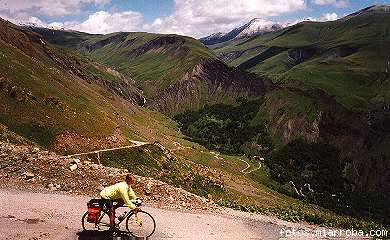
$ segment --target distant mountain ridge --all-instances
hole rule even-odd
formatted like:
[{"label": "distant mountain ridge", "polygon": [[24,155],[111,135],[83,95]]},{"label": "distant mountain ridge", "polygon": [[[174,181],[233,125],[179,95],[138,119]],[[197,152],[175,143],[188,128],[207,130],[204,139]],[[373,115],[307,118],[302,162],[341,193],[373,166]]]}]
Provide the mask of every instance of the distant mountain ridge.
[{"label": "distant mountain ridge", "polygon": [[241,71],[234,68],[230,68],[223,62],[215,58],[211,51],[197,40],[189,37],[169,34],[134,33],[121,32],[104,35],[89,34],[71,31],[61,31],[50,29],[29,27],[30,30],[40,34],[49,43],[72,49],[93,60],[109,66],[115,69],[134,80],[133,85],[141,91],[147,107],[172,115],[190,109],[201,109],[205,104],[216,103],[234,103],[237,97],[245,97],[252,98],[261,96],[272,87],[268,79]]},{"label": "distant mountain ridge", "polygon": [[[362,191],[370,189],[390,192],[390,183],[383,179],[390,179],[388,166],[374,161],[383,161],[377,156],[390,156],[388,149],[390,122],[389,100],[390,86],[389,47],[390,37],[390,5],[368,7],[337,20],[324,22],[312,21],[304,21],[277,31],[246,39],[235,39],[212,48],[214,53],[229,65],[243,70],[261,75],[265,74],[274,78],[277,86],[285,88],[282,92],[273,91],[268,94],[270,109],[275,109],[269,116],[269,127],[275,132],[274,136],[283,136],[285,143],[300,137],[311,140],[317,138],[341,147],[346,163],[346,177],[351,184],[351,189]],[[361,126],[355,131],[345,131],[342,136],[331,136],[346,126],[352,129]],[[320,96],[319,91],[324,93],[323,103],[317,103]],[[331,108],[337,105],[343,110],[336,112]],[[337,131],[330,126],[344,126]],[[311,96],[310,91],[318,91]],[[315,125],[316,121],[320,122],[319,127]],[[361,139],[360,146],[356,139]],[[299,119],[304,115],[306,120]],[[311,135],[315,131],[319,135]],[[346,117],[340,118],[336,117],[342,115]],[[306,129],[312,129],[305,134]],[[330,114],[335,117],[327,118]]]},{"label": "distant mountain ridge", "polygon": [[228,41],[235,39],[239,39],[258,35],[279,30],[284,27],[280,24],[276,23],[266,20],[258,18],[255,18],[246,24],[240,27],[236,28],[231,31],[227,33],[215,33],[209,36],[200,39],[201,42],[206,45],[211,45]]}]

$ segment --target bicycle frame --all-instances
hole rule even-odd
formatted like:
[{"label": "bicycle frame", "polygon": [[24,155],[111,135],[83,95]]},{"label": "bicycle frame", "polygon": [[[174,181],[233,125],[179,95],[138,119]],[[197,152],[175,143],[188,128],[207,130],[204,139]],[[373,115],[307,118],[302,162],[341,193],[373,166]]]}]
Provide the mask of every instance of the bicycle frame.
[{"label": "bicycle frame", "polygon": [[[108,227],[111,227],[111,224],[109,224],[101,223],[101,221],[105,214],[108,216],[110,216],[109,212],[107,211],[102,210],[103,214],[102,213],[96,224],[95,223],[95,227],[101,225]],[[123,219],[118,222],[117,225],[119,225],[132,214],[133,214],[133,211],[129,211],[128,214],[127,212]],[[116,216],[115,219],[118,219],[119,220]]]}]

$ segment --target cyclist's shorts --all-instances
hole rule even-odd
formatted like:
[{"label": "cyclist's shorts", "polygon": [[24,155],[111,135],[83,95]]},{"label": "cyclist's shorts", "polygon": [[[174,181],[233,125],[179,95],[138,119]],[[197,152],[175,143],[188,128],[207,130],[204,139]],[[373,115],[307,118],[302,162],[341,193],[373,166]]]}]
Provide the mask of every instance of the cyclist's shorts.
[{"label": "cyclist's shorts", "polygon": [[101,198],[100,202],[101,206],[102,207],[108,209],[114,208],[113,207],[113,201],[108,199]]}]

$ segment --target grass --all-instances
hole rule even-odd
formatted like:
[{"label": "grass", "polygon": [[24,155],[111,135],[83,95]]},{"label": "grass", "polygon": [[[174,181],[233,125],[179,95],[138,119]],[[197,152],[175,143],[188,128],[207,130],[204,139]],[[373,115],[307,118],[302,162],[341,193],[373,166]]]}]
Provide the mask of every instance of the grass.
[{"label": "grass", "polygon": [[[88,90],[84,85],[67,73],[63,72],[63,70],[55,67],[53,63],[46,59],[39,61],[33,59],[16,49],[10,48],[5,51],[3,47],[1,51],[7,59],[14,59],[11,61],[5,61],[0,64],[0,68],[3,74],[8,78],[9,84],[16,86],[20,86],[20,89],[28,89],[37,100],[31,100],[24,102],[19,102],[8,97],[4,97],[4,101],[8,102],[8,106],[13,109],[12,115],[19,118],[19,120],[30,118],[31,121],[34,117],[36,121],[44,123],[50,120],[59,122],[58,126],[67,126],[72,125],[71,121],[75,120],[73,130],[78,129],[82,134],[85,127],[82,123],[88,121],[91,127],[98,122],[102,123],[107,122],[100,117],[98,108],[91,100],[91,90]],[[58,99],[60,105],[51,105],[48,99]],[[85,114],[87,110],[90,114]]]},{"label": "grass", "polygon": [[10,131],[15,132],[13,133],[18,133],[22,136],[35,142],[44,147],[49,147],[54,139],[55,137],[55,131],[52,129],[32,123],[18,123],[12,122],[12,121],[10,117],[6,115],[0,115],[0,122],[6,125]]},{"label": "grass", "polygon": [[[68,153],[84,151],[106,146],[111,142],[104,140],[116,133],[116,137],[123,136],[124,140],[122,144],[126,144],[126,139],[153,140],[161,140],[167,143],[166,136],[175,135],[177,130],[174,122],[162,115],[134,105],[117,96],[103,87],[95,83],[96,79],[103,79],[108,82],[123,82],[122,78],[112,74],[103,66],[95,63],[68,50],[26,41],[22,47],[13,42],[4,42],[0,39],[0,76],[6,84],[4,88],[0,88],[1,110],[1,117],[0,121],[18,134],[29,138],[50,149],[55,149],[57,145],[56,138],[61,134],[76,134],[69,135],[70,139],[66,139]],[[16,89],[18,93],[24,96],[25,100],[18,100],[10,94],[8,88]],[[85,79],[90,79],[92,83],[89,83],[70,72],[68,68],[78,69]],[[58,64],[46,55],[47,51],[59,59],[66,62],[65,67]],[[94,144],[79,144],[75,141],[79,138],[90,138],[94,140]],[[24,35],[16,26],[12,30],[16,40],[23,38],[18,35]],[[23,48],[34,49],[29,52]],[[145,129],[145,124],[151,127]]]},{"label": "grass", "polygon": [[[216,54],[235,52],[244,52],[241,57],[229,63],[234,65],[238,63],[243,67],[255,73],[273,75],[280,75],[285,79],[289,79],[288,84],[296,85],[296,81],[303,83],[306,87],[323,89],[331,95],[336,97],[337,101],[353,111],[365,111],[369,106],[372,100],[388,94],[390,89],[385,72],[390,70],[387,64],[389,51],[386,47],[390,40],[390,27],[388,14],[379,13],[375,14],[366,14],[346,20],[342,19],[331,22],[303,22],[276,32],[265,34],[254,38],[237,40],[216,45],[211,47]],[[289,63],[288,51],[310,47],[318,49],[316,54],[311,58],[295,66]],[[285,48],[284,52],[270,50],[270,49]],[[258,48],[263,49],[268,46],[268,51],[258,50],[250,50]],[[246,51],[250,52],[250,59]]]},{"label": "grass", "polygon": [[310,224],[318,225],[324,227],[361,230],[368,234],[372,230],[385,229],[383,226],[379,225],[374,222],[367,221],[346,216],[341,216],[335,215],[331,213],[311,213],[301,209],[302,208],[292,208],[288,209],[274,208],[262,208],[255,205],[243,205],[231,200],[221,199],[215,202],[221,206],[230,208],[246,212],[277,216],[279,219],[284,220],[290,222],[306,222]]},{"label": "grass", "polygon": [[261,73],[272,74],[279,74],[284,72],[288,70],[290,67],[287,60],[287,55],[288,55],[287,51],[284,51],[267,59],[261,64],[259,64],[249,69],[249,71],[261,74]]},{"label": "grass", "polygon": [[371,99],[383,94],[389,91],[388,84],[380,84],[380,82],[376,82],[376,77],[379,73],[363,69],[347,69],[337,64],[320,64],[316,61],[308,62],[293,68],[286,74],[288,81],[283,84],[289,84],[297,79],[303,82],[307,86],[313,88],[318,88],[323,89],[328,92],[331,96],[335,96],[338,102],[350,109],[356,111],[363,111],[367,109]]},{"label": "grass", "polygon": [[[267,182],[272,181],[264,170],[260,170],[246,176],[238,172],[237,169],[242,169],[246,165],[238,160],[238,156],[221,155],[222,159],[209,160],[215,156],[209,152],[201,152],[202,147],[196,144],[191,148],[186,148],[178,151],[177,155],[179,158],[174,162],[168,160],[164,157],[160,149],[152,145],[148,145],[132,149],[127,149],[106,153],[101,155],[101,161],[106,165],[114,167],[124,167],[135,173],[145,176],[153,177],[169,183],[175,186],[180,187],[202,196],[209,197],[219,205],[242,211],[275,216],[283,220],[293,222],[302,222],[302,221],[321,226],[348,229],[352,228],[367,231],[374,229],[382,229],[383,226],[370,221],[337,214],[333,212],[315,205],[297,200],[276,192],[265,186]],[[199,154],[196,161],[196,158],[190,160],[216,169],[221,170],[226,178],[232,178],[235,182],[239,183],[239,187],[230,185],[227,182],[224,190],[211,187],[205,189],[204,180],[204,176],[197,174],[194,165],[182,158]],[[256,190],[255,194],[250,194],[243,192],[240,189],[250,185],[254,186]],[[192,175],[192,181],[185,180],[188,174]],[[95,159],[92,155],[88,158]]]},{"label": "grass", "polygon": [[[214,58],[212,53],[198,41],[193,38],[175,35],[168,35],[145,33],[115,33],[104,35],[93,35],[62,31],[55,31],[49,30],[45,31],[40,28],[39,32],[44,32],[44,36],[51,42],[58,45],[74,49],[89,58],[94,60],[111,66],[133,78],[137,86],[144,90],[145,96],[149,97],[168,87],[179,80],[197,64],[203,59]],[[184,41],[183,45],[177,46],[173,43],[172,45],[167,44],[164,48],[149,50],[138,56],[131,56],[134,50],[146,46],[151,42],[161,37],[170,37],[179,39]],[[103,42],[106,43],[92,50],[87,50],[87,46],[94,46]],[[53,37],[49,34],[54,32]],[[110,40],[110,39],[119,38],[116,40]]]}]

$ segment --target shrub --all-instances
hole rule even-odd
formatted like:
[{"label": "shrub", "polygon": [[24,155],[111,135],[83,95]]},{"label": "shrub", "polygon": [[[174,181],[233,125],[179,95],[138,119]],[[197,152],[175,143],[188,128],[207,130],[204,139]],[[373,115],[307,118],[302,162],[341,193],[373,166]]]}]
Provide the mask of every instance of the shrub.
[{"label": "shrub", "polygon": [[180,124],[183,133],[192,138],[191,140],[195,141],[203,145],[209,149],[217,150],[229,154],[240,154],[257,155],[264,154],[272,148],[272,140],[268,133],[265,122],[260,122],[252,123],[252,122],[259,110],[263,100],[261,99],[249,101],[243,98],[237,99],[238,106],[219,104],[206,106],[202,109],[197,111],[187,111],[174,117]]}]

